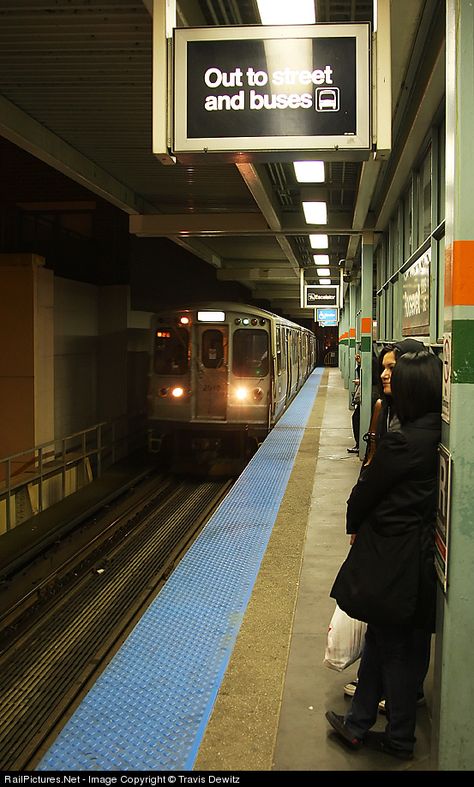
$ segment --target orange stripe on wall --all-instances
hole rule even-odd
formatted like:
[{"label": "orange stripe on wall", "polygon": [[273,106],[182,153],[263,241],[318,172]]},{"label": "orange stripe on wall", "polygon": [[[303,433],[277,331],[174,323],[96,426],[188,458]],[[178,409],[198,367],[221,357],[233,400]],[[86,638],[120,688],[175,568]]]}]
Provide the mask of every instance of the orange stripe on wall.
[{"label": "orange stripe on wall", "polygon": [[458,240],[453,242],[452,246],[446,248],[445,257],[445,306],[468,305],[474,305],[474,240]]},{"label": "orange stripe on wall", "polygon": [[371,334],[372,330],[372,318],[362,318],[361,321],[361,333],[366,334]]},{"label": "orange stripe on wall", "polygon": [[350,328],[349,331],[349,338],[355,338],[356,333],[355,332],[355,328]]}]

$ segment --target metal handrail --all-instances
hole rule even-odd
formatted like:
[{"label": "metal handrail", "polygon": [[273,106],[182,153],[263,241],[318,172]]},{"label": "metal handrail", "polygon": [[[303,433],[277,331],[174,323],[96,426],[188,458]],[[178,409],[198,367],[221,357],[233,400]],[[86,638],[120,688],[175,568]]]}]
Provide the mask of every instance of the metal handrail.
[{"label": "metal handrail", "polygon": [[[93,474],[95,478],[100,478],[105,468],[114,464],[118,457],[130,454],[130,444],[137,441],[141,433],[144,446],[146,442],[146,430],[144,418],[140,416],[126,416],[109,422],[100,422],[81,431],[56,439],[51,440],[0,459],[0,501],[5,500],[6,510],[5,514],[6,530],[10,530],[12,526],[11,500],[24,488],[32,484],[38,484],[38,509],[35,513],[42,512],[44,505],[44,485],[47,480],[61,473],[61,499],[66,498],[66,472],[75,466],[82,464],[84,470],[93,464]],[[139,428],[130,429],[134,419],[141,421]],[[20,460],[27,457],[26,462]]]}]

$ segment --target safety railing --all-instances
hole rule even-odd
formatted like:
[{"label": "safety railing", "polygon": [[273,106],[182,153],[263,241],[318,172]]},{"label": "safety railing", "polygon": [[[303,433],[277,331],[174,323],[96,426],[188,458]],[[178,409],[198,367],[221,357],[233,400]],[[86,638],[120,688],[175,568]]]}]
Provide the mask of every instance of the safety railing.
[{"label": "safety railing", "polygon": [[100,478],[104,471],[121,459],[146,447],[146,425],[144,416],[128,416],[108,422],[98,423],[80,432],[56,439],[0,459],[0,532],[7,530],[64,498],[96,478]]}]

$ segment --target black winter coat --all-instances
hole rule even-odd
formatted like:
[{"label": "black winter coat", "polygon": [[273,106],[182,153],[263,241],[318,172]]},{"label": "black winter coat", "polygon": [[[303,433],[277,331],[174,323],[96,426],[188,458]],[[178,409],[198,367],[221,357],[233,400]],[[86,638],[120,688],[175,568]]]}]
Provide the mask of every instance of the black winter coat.
[{"label": "black winter coat", "polygon": [[364,469],[348,500],[347,517],[347,532],[358,534],[355,541],[337,576],[330,594],[344,611],[352,617],[377,625],[408,625],[434,631],[436,587],[433,553],[437,487],[438,447],[441,425],[440,414],[432,413],[404,425],[400,431],[386,433],[381,439],[371,464]]}]

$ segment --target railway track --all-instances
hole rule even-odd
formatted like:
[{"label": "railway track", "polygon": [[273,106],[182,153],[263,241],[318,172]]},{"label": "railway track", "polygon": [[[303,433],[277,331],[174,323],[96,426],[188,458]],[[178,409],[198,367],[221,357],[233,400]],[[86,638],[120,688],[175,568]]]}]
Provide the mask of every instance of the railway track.
[{"label": "railway track", "polygon": [[212,511],[228,490],[230,483],[214,482],[187,482],[160,484],[156,492],[116,518],[112,527],[85,546],[23,597],[3,615],[4,628],[0,635],[0,770],[22,770],[34,768],[42,755],[158,592],[175,565]]}]

